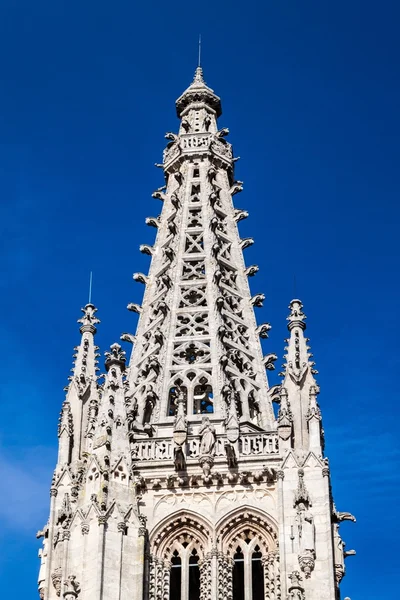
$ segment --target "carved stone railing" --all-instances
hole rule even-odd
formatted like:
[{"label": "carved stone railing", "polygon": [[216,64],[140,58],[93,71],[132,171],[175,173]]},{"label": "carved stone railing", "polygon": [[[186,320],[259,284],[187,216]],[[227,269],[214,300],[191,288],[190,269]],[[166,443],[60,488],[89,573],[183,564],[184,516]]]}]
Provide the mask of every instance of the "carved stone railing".
[{"label": "carved stone railing", "polygon": [[[153,438],[155,439],[139,440],[135,441],[132,446],[132,459],[140,461],[168,461],[173,460],[174,450],[174,446],[172,438]],[[252,433],[242,434],[239,439],[239,458],[245,458],[253,456],[268,455],[278,454],[278,435],[274,432],[266,433]],[[200,454],[200,437],[189,437],[186,444],[186,455],[188,460],[198,458]],[[226,435],[219,435],[216,440],[215,449],[215,457],[220,457],[225,456],[225,451]]]},{"label": "carved stone railing", "polygon": [[165,169],[178,157],[187,154],[211,150],[216,156],[226,161],[230,161],[232,158],[232,145],[217,138],[210,133],[206,132],[181,134],[179,138],[168,148],[164,150],[163,158]]},{"label": "carved stone railing", "polygon": [[207,133],[199,133],[195,134],[185,134],[181,136],[180,143],[181,150],[185,153],[200,149],[201,150],[206,150],[210,147],[211,134]]},{"label": "carved stone railing", "polygon": [[258,434],[253,433],[249,434],[244,434],[239,437],[239,456],[242,457],[253,455],[278,454],[279,450],[278,443],[278,435],[275,433],[260,433]]}]

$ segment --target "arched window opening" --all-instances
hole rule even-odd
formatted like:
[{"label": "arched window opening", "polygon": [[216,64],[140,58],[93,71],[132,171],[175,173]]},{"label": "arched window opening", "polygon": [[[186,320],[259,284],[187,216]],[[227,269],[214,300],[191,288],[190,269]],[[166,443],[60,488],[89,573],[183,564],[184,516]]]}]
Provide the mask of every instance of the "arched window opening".
[{"label": "arched window opening", "polygon": [[177,409],[177,399],[179,394],[182,393],[184,397],[185,403],[185,408],[187,405],[187,387],[182,385],[182,379],[177,379],[172,386],[169,391],[168,404],[168,413],[167,411],[168,416],[175,416]]},{"label": "arched window opening", "polygon": [[170,600],[181,600],[181,592],[182,572],[182,568],[181,559],[177,550],[175,550],[172,557],[171,561],[170,580]]},{"label": "arched window opening", "polygon": [[214,412],[213,401],[213,393],[211,385],[208,382],[207,378],[203,377],[199,380],[199,384],[195,386],[194,390],[193,403],[193,414],[210,414]]},{"label": "arched window opening", "polygon": [[240,547],[238,546],[233,558],[234,559],[233,576],[233,596],[234,600],[245,600],[244,577],[244,556],[242,551]]},{"label": "arched window opening", "polygon": [[251,390],[248,395],[248,402],[250,418],[252,422],[258,425],[260,425],[260,410],[258,402],[254,394],[254,390]]},{"label": "arched window opening", "polygon": [[252,574],[252,600],[264,600],[264,575],[262,561],[262,554],[260,550],[259,546],[256,546],[252,555],[252,566],[251,570]]},{"label": "arched window opening", "polygon": [[[195,548],[190,555],[189,562],[189,600],[200,600],[200,571],[198,561],[199,563],[199,557]],[[172,600],[173,596],[171,594],[171,600]]]}]

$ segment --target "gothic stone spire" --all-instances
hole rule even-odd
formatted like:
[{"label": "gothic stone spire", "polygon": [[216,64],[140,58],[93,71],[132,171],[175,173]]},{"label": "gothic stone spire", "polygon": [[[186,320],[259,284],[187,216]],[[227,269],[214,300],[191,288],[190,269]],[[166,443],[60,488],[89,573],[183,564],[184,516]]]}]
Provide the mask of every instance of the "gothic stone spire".
[{"label": "gothic stone spire", "polygon": [[[277,599],[338,600],[346,553],[338,530],[340,521],[353,516],[337,512],[332,503],[328,464],[322,456],[320,415],[314,369],[305,334],[305,318],[300,300],[291,301],[287,358],[282,385],[269,388],[266,371],[274,369],[275,354],[262,355],[259,338],[268,338],[269,324],[256,325],[255,312],[264,303],[263,293],[250,293],[248,278],[258,273],[257,265],[245,266],[243,252],[254,240],[240,237],[237,223],[248,216],[245,210],[234,207],[233,198],[244,186],[234,178],[235,160],[226,128],[219,128],[217,120],[221,115],[221,99],[206,85],[200,66],[192,83],[175,103],[180,125],[177,133],[168,133],[162,165],[165,183],[152,194],[162,205],[161,215],[145,219],[156,232],[154,244],[142,244],[139,249],[152,260],[148,274],[134,273],[134,281],[145,287],[142,303],[127,306],[138,318],[136,334],[124,333],[120,338],[134,346],[128,363],[120,344],[112,344],[106,355],[104,375],[97,377],[96,308],[91,304],[84,306],[80,330],[82,336],[59,422],[59,459],[52,483],[49,521],[38,536],[43,538],[39,584],[40,600],[164,600],[209,598],[227,600],[238,594],[235,585],[241,586],[245,600],[255,599],[252,590],[265,590],[265,597]],[[281,402],[276,420],[272,410],[271,399]],[[189,571],[198,584],[191,588]],[[243,566],[241,576],[234,564]]]},{"label": "gothic stone spire", "polygon": [[[163,202],[162,214],[157,219],[157,234],[154,246],[141,245],[151,257],[149,275],[135,274],[134,279],[146,285],[142,305],[135,310],[140,316],[129,368],[129,385],[135,396],[138,428],[151,425],[168,434],[175,417],[178,393],[183,393],[188,421],[197,429],[204,414],[219,422],[221,434],[228,415],[227,388],[236,392],[238,417],[243,431],[269,430],[273,428],[274,418],[268,394],[268,384],[255,321],[254,307],[262,306],[263,294],[251,296],[247,280],[248,275],[243,258],[243,250],[254,242],[251,238],[240,239],[237,226],[237,213],[231,198],[242,189],[242,183],[235,181],[232,148],[225,138],[229,130],[217,128],[217,117],[221,113],[220,100],[204,82],[202,71],[199,66],[193,82],[177,101],[178,114],[181,118],[179,134],[168,133],[166,137],[171,140],[164,154],[164,167],[167,183],[165,190],[161,188],[152,195]],[[154,398],[149,402],[147,398],[150,389]]]}]

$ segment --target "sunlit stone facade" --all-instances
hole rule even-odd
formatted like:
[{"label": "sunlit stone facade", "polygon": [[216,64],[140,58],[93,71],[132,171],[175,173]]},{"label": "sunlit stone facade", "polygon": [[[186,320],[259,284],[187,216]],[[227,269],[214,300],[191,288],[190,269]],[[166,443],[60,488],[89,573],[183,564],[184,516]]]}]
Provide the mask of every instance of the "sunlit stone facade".
[{"label": "sunlit stone facade", "polygon": [[233,197],[242,190],[242,183],[234,178],[235,158],[225,130],[217,128],[222,102],[205,83],[199,67],[193,82],[176,102],[179,125],[178,134],[169,133],[162,166],[166,184],[152,195],[162,207],[160,216],[145,219],[156,231],[155,245],[139,247],[152,258],[149,274],[135,273],[133,278],[145,288],[142,305],[129,304],[127,309],[139,315],[136,335],[125,333],[120,338],[133,346],[129,361],[117,342],[106,352],[105,374],[99,376],[96,309],[91,303],[82,308],[81,335],[59,422],[59,454],[50,492],[50,517],[39,537],[43,538],[39,584],[39,597],[45,600],[196,600],[338,600],[346,553],[339,532],[340,521],[354,517],[337,511],[332,501],[329,466],[323,452],[323,435],[314,366],[305,335],[305,317],[300,300],[293,300],[289,306],[287,347],[281,385],[269,386],[266,372],[274,368],[275,354],[263,356],[259,338],[267,338],[270,324],[256,324],[254,309],[262,305],[264,294],[250,294],[248,280],[259,268],[246,265],[242,253],[254,240],[239,237],[237,224],[248,212],[234,206]]}]

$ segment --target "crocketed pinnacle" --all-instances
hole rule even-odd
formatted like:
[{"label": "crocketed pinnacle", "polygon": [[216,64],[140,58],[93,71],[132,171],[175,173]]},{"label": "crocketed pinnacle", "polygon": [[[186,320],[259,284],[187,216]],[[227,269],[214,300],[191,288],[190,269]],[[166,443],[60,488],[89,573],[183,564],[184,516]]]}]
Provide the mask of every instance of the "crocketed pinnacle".
[{"label": "crocketed pinnacle", "polygon": [[207,105],[216,111],[216,117],[218,117],[222,114],[221,101],[211,88],[207,86],[204,80],[203,69],[199,65],[196,69],[193,81],[185,91],[178,99],[176,103],[177,114],[180,119],[183,111],[191,104],[198,103],[202,103]]},{"label": "crocketed pinnacle", "polygon": [[310,420],[315,416],[319,422],[321,417],[316,398],[319,389],[314,376],[316,372],[308,344],[309,340],[304,334],[306,327],[306,316],[303,311],[303,303],[298,299],[293,299],[289,305],[290,313],[287,318],[290,337],[286,340],[287,344],[285,358],[284,371],[279,375],[283,376],[282,389],[284,395],[281,399],[283,403],[281,408],[288,406],[292,415],[293,429],[293,442],[295,448],[310,449],[321,455],[321,435],[319,423],[310,425]]}]

